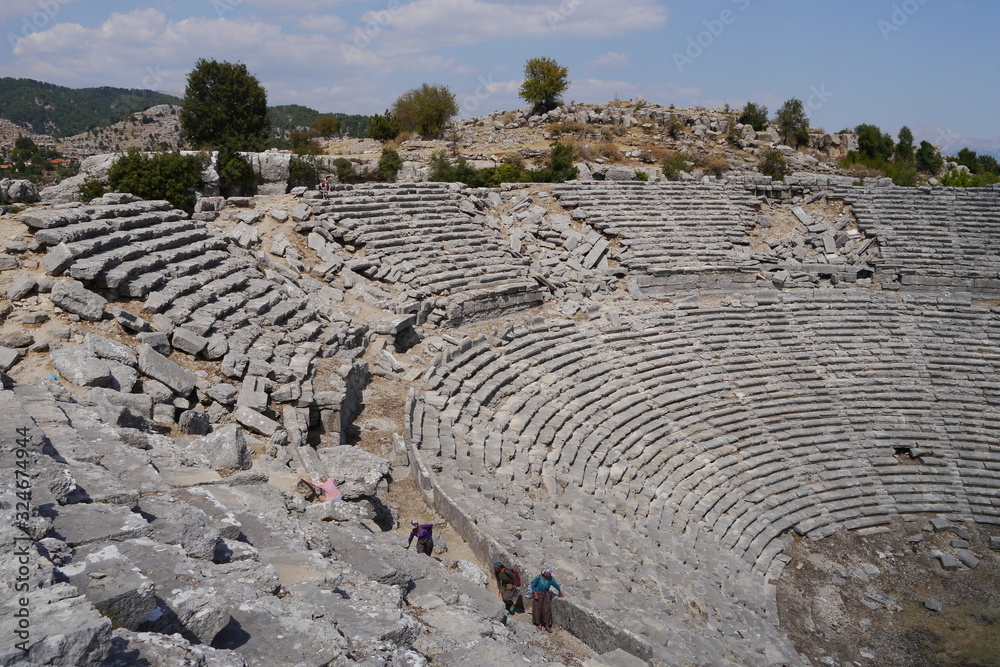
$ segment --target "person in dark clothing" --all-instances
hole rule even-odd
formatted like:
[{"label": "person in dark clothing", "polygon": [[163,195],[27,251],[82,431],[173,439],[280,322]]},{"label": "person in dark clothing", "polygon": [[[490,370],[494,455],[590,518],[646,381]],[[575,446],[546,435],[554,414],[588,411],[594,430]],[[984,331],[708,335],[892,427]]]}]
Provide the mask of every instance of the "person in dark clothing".
[{"label": "person in dark clothing", "polygon": [[509,613],[514,613],[517,608],[517,601],[519,596],[520,580],[519,572],[505,567],[500,561],[494,562],[494,573],[496,580],[499,594],[505,605]]},{"label": "person in dark clothing", "polygon": [[434,524],[420,524],[415,520],[410,521],[412,527],[407,546],[408,549],[416,536],[417,542],[417,552],[426,554],[428,556],[432,556],[433,544],[433,532]]},{"label": "person in dark clothing", "polygon": [[537,628],[552,632],[552,604],[551,600],[554,595],[551,591],[552,587],[556,589],[559,597],[565,597],[558,583],[554,578],[554,572],[550,569],[544,569],[541,574],[535,577],[531,584],[532,598],[532,619]]}]

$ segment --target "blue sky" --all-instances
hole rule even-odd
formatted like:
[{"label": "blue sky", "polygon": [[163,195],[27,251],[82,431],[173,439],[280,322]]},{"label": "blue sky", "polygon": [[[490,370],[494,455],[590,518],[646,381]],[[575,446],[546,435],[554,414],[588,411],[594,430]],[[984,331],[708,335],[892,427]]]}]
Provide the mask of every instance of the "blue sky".
[{"label": "blue sky", "polygon": [[299,103],[324,111],[372,113],[385,109],[401,93],[424,82],[450,85],[467,116],[523,106],[517,95],[524,63],[529,57],[548,56],[568,67],[573,84],[565,99],[598,103],[641,96],[653,102],[683,106],[740,106],[750,99],[774,109],[791,96],[806,101],[813,124],[831,131],[871,122],[894,134],[904,123],[940,144],[972,138],[1000,140],[1000,93],[994,68],[1000,60],[1000,3],[990,0],[708,0],[685,2],[670,0],[328,0],[168,0],[137,2],[114,0],[3,0],[0,6],[0,76],[26,77],[74,87],[105,85],[183,92],[187,73],[199,57],[244,62],[268,89],[270,104]]}]

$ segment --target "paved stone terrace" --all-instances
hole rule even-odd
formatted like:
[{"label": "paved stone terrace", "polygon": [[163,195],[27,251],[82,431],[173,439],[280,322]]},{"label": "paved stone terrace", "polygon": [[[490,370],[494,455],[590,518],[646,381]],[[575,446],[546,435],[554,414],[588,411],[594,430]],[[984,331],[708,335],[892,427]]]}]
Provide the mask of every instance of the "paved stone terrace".
[{"label": "paved stone terrace", "polygon": [[339,242],[363,249],[362,270],[367,275],[403,289],[410,299],[431,304],[431,322],[455,324],[534,306],[542,302],[544,293],[538,282],[529,275],[530,260],[513,254],[487,227],[478,207],[462,195],[461,189],[450,184],[422,183],[418,184],[372,184],[353,186],[336,186],[327,200],[316,198],[309,200],[316,223],[309,229],[320,229]]},{"label": "paved stone terrace", "polygon": [[816,290],[724,307],[689,307],[636,317],[617,326],[543,321],[507,329],[499,339],[466,345],[431,377],[431,389],[411,410],[413,436],[427,465],[443,469],[447,490],[481,520],[480,527],[518,557],[555,563],[589,599],[589,605],[637,632],[655,648],[669,645],[671,655],[712,656],[742,664],[767,664],[775,651],[794,662],[776,629],[771,583],[781,570],[788,531],[820,539],[838,527],[871,532],[900,514],[935,513],[956,520],[1000,524],[1000,454],[993,443],[1000,421],[1000,357],[994,348],[1000,329],[994,312],[947,296],[908,301],[862,291]]}]

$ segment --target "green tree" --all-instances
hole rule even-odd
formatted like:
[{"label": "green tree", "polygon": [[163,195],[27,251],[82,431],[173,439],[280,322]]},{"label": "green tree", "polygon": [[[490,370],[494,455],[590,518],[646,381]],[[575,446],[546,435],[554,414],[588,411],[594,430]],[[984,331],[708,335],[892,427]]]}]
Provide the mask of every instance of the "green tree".
[{"label": "green tree", "polygon": [[320,146],[315,140],[311,138],[309,132],[297,130],[293,130],[290,134],[290,147],[292,152],[297,154],[312,155],[316,155],[320,153]]},{"label": "green tree", "polygon": [[199,59],[189,76],[179,120],[186,140],[196,149],[206,148],[219,149],[225,146],[234,150],[259,151],[266,149],[270,127],[267,108],[267,94],[257,79],[249,73],[245,65]]},{"label": "green tree", "polygon": [[375,114],[371,119],[369,123],[369,137],[383,142],[392,140],[402,132],[402,128],[399,122],[387,108],[384,114]]},{"label": "green tree", "polygon": [[854,129],[858,136],[858,152],[865,158],[876,161],[888,161],[894,153],[894,143],[890,135],[881,131],[879,127],[869,124],[861,124]]},{"label": "green tree", "polygon": [[393,115],[400,123],[402,130],[416,131],[423,139],[432,139],[441,137],[447,124],[459,111],[455,96],[446,85],[430,85],[425,83],[420,87],[406,92],[397,99],[393,108]]},{"label": "green tree", "polygon": [[330,138],[339,132],[342,126],[341,121],[334,117],[326,115],[318,117],[313,123],[311,129],[314,136],[325,138]]},{"label": "green tree", "polygon": [[377,172],[379,180],[385,182],[395,182],[397,174],[404,164],[398,152],[394,149],[389,147],[384,147],[377,167]]},{"label": "green tree", "polygon": [[252,194],[257,178],[250,163],[240,153],[229,148],[224,148],[218,152],[217,166],[220,182],[220,190],[227,196]]},{"label": "green tree", "polygon": [[944,160],[934,145],[927,141],[922,141],[916,152],[915,156],[917,164],[917,168],[921,171],[932,175],[937,174],[941,171],[944,165]]},{"label": "green tree", "polygon": [[559,103],[563,92],[569,87],[570,83],[567,78],[568,74],[568,69],[559,65],[555,60],[544,57],[529,59],[524,68],[525,79],[520,88],[520,96],[533,106],[534,110],[544,112],[554,109]]},{"label": "green tree", "polygon": [[145,155],[134,147],[118,157],[108,174],[109,185],[112,191],[127,192],[141,198],[154,200],[165,199],[173,205],[189,213],[193,212],[196,189],[201,186],[204,163],[202,159],[196,156],[183,156],[178,153],[162,153],[151,156]]},{"label": "green tree", "polygon": [[784,103],[782,107],[778,110],[774,121],[785,143],[794,147],[808,142],[808,136],[809,120],[805,112],[803,103],[798,98],[791,98]]},{"label": "green tree", "polygon": [[761,131],[767,126],[768,120],[768,110],[766,106],[757,104],[753,102],[748,102],[743,109],[738,119],[739,123],[751,125],[755,131]]},{"label": "green tree", "polygon": [[897,161],[909,162],[914,159],[914,138],[912,132],[908,126],[903,126],[900,130],[898,136],[898,142],[895,147],[894,153]]}]

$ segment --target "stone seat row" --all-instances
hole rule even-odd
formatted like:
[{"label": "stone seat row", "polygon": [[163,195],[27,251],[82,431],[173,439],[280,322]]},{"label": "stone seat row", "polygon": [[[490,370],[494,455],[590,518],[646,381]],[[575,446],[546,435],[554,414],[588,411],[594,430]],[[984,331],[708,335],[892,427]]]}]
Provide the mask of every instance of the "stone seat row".
[{"label": "stone seat row", "polygon": [[[816,414],[815,418],[810,418],[808,409],[805,413],[797,406],[789,408],[776,407],[770,409],[770,414],[755,413],[756,419],[761,420],[766,431],[773,435],[773,433],[787,432],[788,428],[784,423],[788,417],[798,418],[797,413],[803,422],[803,427],[815,422],[821,434],[830,427],[829,419],[840,419],[835,413],[832,417],[824,412],[825,408],[820,404],[813,404],[807,398],[801,405],[810,409]],[[673,416],[678,417],[689,404],[693,404],[693,414],[698,416],[697,402],[712,392],[700,387],[695,389],[686,395],[682,392],[679,396],[680,402],[673,401],[666,404],[676,411]],[[556,390],[537,394],[538,398],[521,401],[525,405],[529,405],[533,399],[536,403],[536,410],[543,405],[549,405],[560,393],[559,388],[550,383],[547,388]],[[887,394],[886,400],[891,399],[889,405],[883,403],[882,407],[887,410],[892,411],[892,403],[900,402],[905,403],[914,399],[919,399],[919,394],[911,397]],[[530,425],[535,415],[531,410],[527,418],[519,419],[516,409],[511,412],[512,416],[507,422],[507,426],[513,426],[518,423]],[[543,430],[545,421],[524,432],[524,440],[531,442]],[[534,357],[529,359],[542,377],[547,374],[546,361],[540,357]],[[588,410],[593,409],[590,404],[583,404],[567,395],[567,402],[574,405],[573,409],[577,410],[581,408]],[[463,396],[473,396],[482,391],[482,386],[471,385],[468,392],[459,392]],[[491,388],[485,393],[492,401],[498,396],[501,390],[497,388]],[[780,405],[789,401],[788,395],[779,394],[773,399]],[[572,344],[566,353],[572,356],[580,354],[580,348]],[[496,371],[496,359],[492,358],[484,367],[492,372]],[[525,396],[534,393],[523,388],[517,388],[518,396]],[[808,433],[800,427],[796,437],[805,438],[804,433]],[[573,436],[569,434],[561,441],[570,443]],[[610,434],[605,433],[597,438],[592,438],[593,443]],[[592,455],[580,457],[580,460],[591,461]],[[566,384],[572,385],[578,379],[572,377]],[[607,417],[602,417],[601,424],[607,423]],[[580,383],[576,386],[584,387],[585,383]],[[904,439],[910,438],[912,434],[907,434]],[[592,478],[596,480],[597,476],[595,472]],[[679,481],[674,478],[671,483]],[[503,391],[511,391],[512,388]],[[767,391],[763,396],[767,397]],[[578,338],[576,343],[581,342]],[[636,380],[640,378],[633,376]],[[616,397],[619,403],[620,398]],[[608,387],[607,383],[604,388]]]}]

